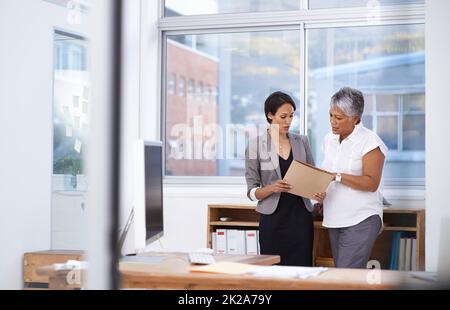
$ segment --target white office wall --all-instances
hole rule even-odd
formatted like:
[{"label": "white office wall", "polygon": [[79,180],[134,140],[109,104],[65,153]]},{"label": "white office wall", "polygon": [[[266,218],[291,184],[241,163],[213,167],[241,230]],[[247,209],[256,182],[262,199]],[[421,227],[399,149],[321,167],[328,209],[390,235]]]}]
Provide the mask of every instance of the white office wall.
[{"label": "white office wall", "polygon": [[53,74],[53,43],[54,27],[80,34],[80,26],[67,24],[67,8],[39,0],[0,0],[0,7],[0,166],[0,246],[0,289],[21,289],[23,281],[22,276],[23,252],[50,249],[51,191],[52,151],[53,128],[52,124]]},{"label": "white office wall", "polygon": [[[426,271],[437,271],[439,252],[445,250],[439,246],[449,244],[450,228],[441,226],[441,220],[450,217],[450,184],[449,180],[450,170],[450,161],[448,160],[450,152],[449,142],[450,124],[449,120],[450,110],[449,92],[448,88],[450,84],[450,37],[447,33],[450,29],[450,0],[426,0],[426,7],[426,127],[426,193],[427,197],[426,218]],[[446,231],[445,235],[441,235],[441,230]],[[446,251],[450,250],[448,245]],[[450,264],[447,260],[446,265]]]},{"label": "white office wall", "polygon": [[206,248],[207,232],[207,204],[243,204],[251,203],[246,196],[246,188],[242,186],[229,185],[227,186],[213,186],[209,185],[195,186],[187,186],[165,185],[164,190],[164,237],[148,246],[146,250],[185,251],[191,251],[200,248]]}]

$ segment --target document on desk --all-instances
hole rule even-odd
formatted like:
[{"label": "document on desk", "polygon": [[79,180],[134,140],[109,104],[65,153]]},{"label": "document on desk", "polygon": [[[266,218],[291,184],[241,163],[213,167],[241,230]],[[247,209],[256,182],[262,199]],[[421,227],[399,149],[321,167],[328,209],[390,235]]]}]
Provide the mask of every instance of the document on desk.
[{"label": "document on desk", "polygon": [[274,278],[290,278],[305,279],[318,276],[320,274],[328,270],[328,268],[324,267],[306,267],[284,266],[259,266],[251,269],[246,272],[254,276]]},{"label": "document on desk", "polygon": [[191,272],[203,272],[212,273],[231,274],[235,275],[244,274],[249,270],[255,267],[254,265],[240,263],[232,262],[221,261],[219,262],[202,266],[192,266],[190,269]]},{"label": "document on desk", "polygon": [[325,192],[328,186],[333,179],[333,174],[329,172],[300,161],[293,160],[283,180],[289,183],[293,188],[288,192],[296,195],[311,199],[314,199],[314,194],[320,192]]}]

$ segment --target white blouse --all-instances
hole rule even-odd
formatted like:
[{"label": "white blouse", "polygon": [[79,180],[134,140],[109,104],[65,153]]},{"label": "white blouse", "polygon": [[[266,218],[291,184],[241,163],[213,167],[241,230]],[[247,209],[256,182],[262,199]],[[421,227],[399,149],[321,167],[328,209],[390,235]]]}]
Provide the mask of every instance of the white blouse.
[{"label": "white blouse", "polygon": [[[324,201],[323,214],[323,226],[331,228],[347,227],[355,225],[373,215],[379,215],[382,220],[382,204],[383,198],[382,191],[383,185],[381,181],[377,191],[372,192],[356,190],[337,182],[332,182],[327,189],[327,195]],[[387,147],[376,133],[366,128],[360,122],[350,135],[340,143],[338,135],[330,133],[325,136],[322,148],[324,155],[324,160],[321,166],[322,168],[331,172],[348,174],[361,176],[363,171],[362,159],[365,154],[379,147],[386,159],[387,155]]]}]

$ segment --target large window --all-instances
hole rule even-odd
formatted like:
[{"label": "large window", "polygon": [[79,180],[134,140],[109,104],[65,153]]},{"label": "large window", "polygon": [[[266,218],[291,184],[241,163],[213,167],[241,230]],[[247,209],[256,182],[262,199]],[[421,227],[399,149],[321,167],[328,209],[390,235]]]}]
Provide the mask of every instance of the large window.
[{"label": "large window", "polygon": [[[264,100],[274,90],[283,90],[290,93],[299,101],[300,93],[300,40],[298,30],[273,31],[167,36],[166,40],[167,50],[167,58],[166,127],[166,174],[181,176],[242,176],[244,169],[244,150],[246,129],[240,126],[250,126],[265,123],[264,108]],[[188,96],[179,96],[173,88],[174,79],[188,79]],[[298,123],[293,127],[298,131]]]},{"label": "large window", "polygon": [[[325,134],[330,131],[328,112],[330,98],[340,87],[349,86],[360,89],[365,95],[366,106],[363,121],[365,126],[376,131],[390,149],[384,176],[391,184],[424,184],[425,149],[424,28],[423,0],[404,1],[400,0],[369,1],[372,6],[401,8],[417,3],[414,12],[396,13],[395,21],[384,8],[375,18],[370,14],[373,7],[366,1],[205,1],[213,4],[214,10],[205,11],[198,1],[190,2],[189,10],[182,8],[182,1],[167,1],[165,6],[167,19],[163,17],[161,25],[164,40],[163,71],[164,138],[166,143],[166,176],[244,176],[244,152],[248,134],[258,125],[267,125],[263,109],[265,98],[273,91],[280,90],[291,94],[298,106],[292,130],[308,135],[318,165],[322,160],[320,145]],[[193,17],[176,15],[217,14],[206,18],[203,23]],[[334,12],[314,9],[347,7],[348,9]],[[248,15],[233,14],[247,11]]]},{"label": "large window", "polygon": [[89,105],[89,88],[86,58],[86,43],[82,38],[58,31],[54,37],[54,90],[53,113],[53,129],[54,134],[53,143],[53,189],[63,191],[86,191],[86,186],[83,164],[84,145],[89,123],[88,115]]},{"label": "large window", "polygon": [[322,159],[320,145],[323,137],[329,130],[328,115],[329,101],[334,92],[345,85],[360,89],[365,95],[365,110],[363,120],[365,126],[376,131],[390,149],[384,171],[386,179],[411,178],[424,178],[425,125],[424,36],[424,25],[395,25],[393,26],[351,27],[312,29],[307,31],[308,55],[308,132],[312,144],[314,156],[319,163]]}]

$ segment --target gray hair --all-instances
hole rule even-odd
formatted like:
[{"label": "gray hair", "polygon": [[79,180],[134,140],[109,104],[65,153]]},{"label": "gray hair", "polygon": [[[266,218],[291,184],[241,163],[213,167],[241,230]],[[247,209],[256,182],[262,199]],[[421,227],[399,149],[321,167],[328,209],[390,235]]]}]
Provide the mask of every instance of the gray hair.
[{"label": "gray hair", "polygon": [[355,116],[359,116],[360,120],[357,122],[359,123],[363,114],[364,110],[364,98],[362,92],[356,89],[349,87],[343,87],[331,97],[330,108],[336,107],[343,111],[346,115],[351,117]]}]

